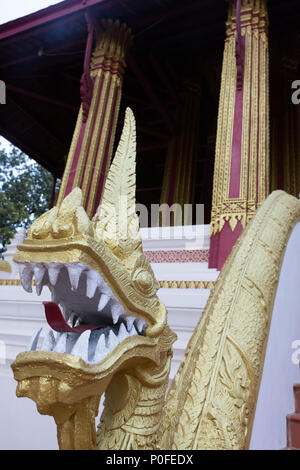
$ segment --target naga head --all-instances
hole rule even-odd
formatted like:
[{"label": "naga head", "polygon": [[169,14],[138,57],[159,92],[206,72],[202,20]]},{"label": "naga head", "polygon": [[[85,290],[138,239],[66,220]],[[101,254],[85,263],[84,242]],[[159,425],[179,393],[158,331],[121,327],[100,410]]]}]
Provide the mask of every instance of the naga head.
[{"label": "naga head", "polygon": [[81,397],[103,392],[114,375],[120,371],[130,369],[144,362],[159,366],[163,355],[170,349],[175,337],[166,324],[166,309],[157,296],[158,285],[151,267],[143,252],[138,217],[135,211],[135,163],[136,151],[135,120],[131,110],[127,108],[124,127],[119,145],[107,176],[100,206],[91,221],[81,204],[82,192],[77,187],[64,199],[60,207],[55,207],[40,217],[32,224],[24,241],[18,248],[14,261],[19,264],[21,282],[25,290],[31,292],[33,279],[39,296],[45,285],[51,290],[52,302],[45,302],[45,312],[50,329],[42,344],[37,333],[31,345],[31,351],[19,355],[13,365],[16,378],[19,382],[17,393],[22,396],[29,396],[36,400],[40,412],[49,413],[50,402],[42,398],[41,377],[44,381],[52,374],[55,380],[54,400],[69,403],[73,400],[71,390],[80,389]]}]

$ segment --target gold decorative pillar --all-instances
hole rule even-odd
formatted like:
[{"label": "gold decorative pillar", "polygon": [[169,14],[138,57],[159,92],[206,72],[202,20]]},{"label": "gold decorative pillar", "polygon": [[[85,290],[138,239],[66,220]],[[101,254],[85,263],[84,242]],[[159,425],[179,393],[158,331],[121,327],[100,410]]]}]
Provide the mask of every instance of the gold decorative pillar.
[{"label": "gold decorative pillar", "polygon": [[[174,209],[174,214],[173,221],[169,219],[172,225],[192,224],[191,212],[184,210],[184,204],[193,204],[195,188],[195,182],[196,160],[198,153],[198,143],[200,124],[200,93],[198,85],[190,82],[184,82],[185,89],[178,114],[178,130],[170,141],[168,148],[164,173],[160,205],[166,204],[170,208]],[[167,214],[169,217],[169,210],[162,207],[162,225],[168,225]]]},{"label": "gold decorative pillar", "polygon": [[85,77],[81,84],[81,92],[91,96],[83,97],[83,102],[80,109],[59,193],[57,204],[61,204],[62,200],[76,187],[81,187],[83,194],[83,206],[90,217],[94,214],[99,204],[106,174],[110,164],[120,103],[126,53],[131,41],[131,30],[118,21],[106,20],[102,22],[103,30],[99,38],[97,38],[90,65],[90,77]]},{"label": "gold decorative pillar", "polygon": [[216,144],[211,220],[211,234],[210,267],[221,269],[226,259],[242,230],[264,200],[268,193],[269,155],[269,79],[268,62],[269,58],[267,28],[267,0],[230,0],[229,6],[228,20],[226,24],[226,36],[223,60]]}]

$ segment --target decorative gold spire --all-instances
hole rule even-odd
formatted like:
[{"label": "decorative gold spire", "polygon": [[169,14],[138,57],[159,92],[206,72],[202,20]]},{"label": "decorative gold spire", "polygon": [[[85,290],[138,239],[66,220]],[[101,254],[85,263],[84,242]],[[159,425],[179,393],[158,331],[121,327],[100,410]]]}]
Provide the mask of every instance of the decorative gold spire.
[{"label": "decorative gold spire", "polygon": [[267,27],[268,23],[266,0],[241,0],[241,50],[243,65],[243,79],[242,88],[238,87],[237,78],[236,49],[236,37],[237,31],[235,1],[231,0],[229,4],[229,9],[224,50],[217,130],[214,173],[212,206],[210,230],[211,234],[210,266],[220,269],[242,230],[266,197],[269,190],[269,58]]},{"label": "decorative gold spire", "polygon": [[111,159],[120,104],[123,78],[125,70],[125,58],[132,39],[131,30],[124,24],[109,19],[101,21],[102,31],[97,31],[96,44],[92,55],[89,74],[92,81],[92,96],[90,100],[88,115],[83,120],[83,109],[81,105],[59,193],[57,205],[61,204],[64,198],[76,187],[82,188],[82,204],[89,217],[93,216],[100,201],[103,187]]}]

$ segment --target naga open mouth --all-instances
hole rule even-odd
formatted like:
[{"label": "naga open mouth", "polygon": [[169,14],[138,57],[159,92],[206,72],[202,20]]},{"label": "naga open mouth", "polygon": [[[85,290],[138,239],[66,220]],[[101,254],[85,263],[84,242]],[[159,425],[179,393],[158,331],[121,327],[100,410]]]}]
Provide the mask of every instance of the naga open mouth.
[{"label": "naga open mouth", "polygon": [[36,291],[39,296],[44,286],[50,288],[52,302],[44,302],[46,317],[49,326],[42,336],[42,328],[34,335],[29,346],[29,350],[51,351],[79,356],[87,363],[95,364],[101,361],[126,338],[135,335],[144,336],[147,325],[143,319],[139,319],[126,313],[124,309],[103,279],[101,275],[85,264],[79,263],[18,263],[22,286],[28,292],[32,292],[32,281],[35,277]]}]

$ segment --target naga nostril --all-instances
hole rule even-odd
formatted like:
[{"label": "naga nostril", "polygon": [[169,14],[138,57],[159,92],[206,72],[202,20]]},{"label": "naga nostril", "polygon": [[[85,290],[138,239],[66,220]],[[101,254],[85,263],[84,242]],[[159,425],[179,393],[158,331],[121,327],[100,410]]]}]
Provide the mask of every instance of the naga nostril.
[{"label": "naga nostril", "polygon": [[56,223],[53,224],[52,230],[52,234],[54,238],[65,238],[71,236],[73,233],[73,226],[69,224],[61,224],[56,222]]}]

